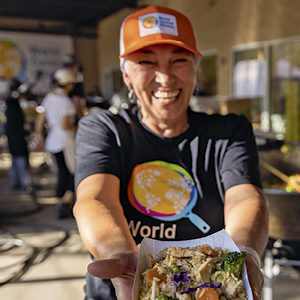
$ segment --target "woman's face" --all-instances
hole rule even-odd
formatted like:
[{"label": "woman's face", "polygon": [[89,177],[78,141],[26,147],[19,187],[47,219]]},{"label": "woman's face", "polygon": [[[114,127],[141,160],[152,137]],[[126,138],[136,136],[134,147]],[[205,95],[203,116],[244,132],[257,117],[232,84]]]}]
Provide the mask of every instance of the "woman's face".
[{"label": "woman's face", "polygon": [[155,127],[174,129],[181,131],[186,130],[188,125],[187,120],[187,110],[198,76],[198,69],[195,58],[192,53],[180,47],[167,44],[162,45],[153,45],[134,52],[128,55],[125,64],[125,71],[123,75],[126,85],[132,87],[136,94],[140,104],[143,116],[143,121],[152,131]]}]

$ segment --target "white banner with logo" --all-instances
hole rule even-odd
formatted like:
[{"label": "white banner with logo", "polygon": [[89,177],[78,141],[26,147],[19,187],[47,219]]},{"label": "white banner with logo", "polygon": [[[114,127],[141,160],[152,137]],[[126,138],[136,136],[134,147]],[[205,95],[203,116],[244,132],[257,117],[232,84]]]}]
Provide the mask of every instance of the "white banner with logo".
[{"label": "white banner with logo", "polygon": [[0,82],[2,82],[2,89],[0,83],[0,94],[3,94],[4,83],[10,79],[15,77],[24,82],[27,82],[35,78],[38,72],[41,72],[42,76],[32,90],[36,94],[44,94],[48,92],[51,86],[51,77],[55,70],[56,70],[62,66],[62,59],[63,55],[73,53],[74,51],[72,37],[64,35],[57,35],[34,33],[10,32],[4,31],[0,31]]}]

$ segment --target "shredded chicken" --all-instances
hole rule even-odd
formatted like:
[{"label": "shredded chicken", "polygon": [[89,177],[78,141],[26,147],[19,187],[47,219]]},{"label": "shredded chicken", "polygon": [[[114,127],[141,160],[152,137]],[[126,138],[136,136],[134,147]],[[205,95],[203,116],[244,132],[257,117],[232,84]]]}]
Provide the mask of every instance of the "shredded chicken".
[{"label": "shredded chicken", "polygon": [[202,283],[204,283],[209,282],[212,274],[216,267],[216,263],[214,261],[211,257],[208,257],[204,262],[196,264],[193,270],[192,274],[195,275],[196,280]]},{"label": "shredded chicken", "polygon": [[238,279],[232,274],[231,274],[228,272],[226,272],[226,273],[223,280],[222,279],[222,284],[221,289],[223,292],[227,297],[227,299],[237,299],[237,295],[243,290],[243,281]]}]

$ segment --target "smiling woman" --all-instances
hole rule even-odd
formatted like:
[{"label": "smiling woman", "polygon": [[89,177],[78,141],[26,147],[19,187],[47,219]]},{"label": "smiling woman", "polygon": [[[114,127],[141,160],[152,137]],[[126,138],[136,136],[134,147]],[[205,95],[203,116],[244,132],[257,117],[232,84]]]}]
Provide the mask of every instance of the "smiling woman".
[{"label": "smiling woman", "polygon": [[[192,111],[189,106],[199,73],[199,60],[201,55],[197,49],[193,27],[188,18],[177,11],[159,6],[149,6],[130,15],[124,21],[121,28],[120,49],[120,64],[125,84],[136,95],[137,103],[128,109],[121,109],[117,112],[103,111],[88,114],[80,121],[76,141],[76,164],[75,183],[78,190],[74,213],[82,239],[96,260],[88,268],[86,292],[86,300],[112,299],[131,300],[138,253],[137,245],[146,237],[169,241],[188,240],[206,236],[225,228],[237,245],[248,247],[262,255],[266,246],[268,226],[268,206],[261,190],[257,151],[251,125],[243,115],[209,115]],[[246,259],[250,283],[254,293],[254,300],[259,300],[263,279],[257,260],[249,255]],[[175,295],[180,300],[182,295]]]}]

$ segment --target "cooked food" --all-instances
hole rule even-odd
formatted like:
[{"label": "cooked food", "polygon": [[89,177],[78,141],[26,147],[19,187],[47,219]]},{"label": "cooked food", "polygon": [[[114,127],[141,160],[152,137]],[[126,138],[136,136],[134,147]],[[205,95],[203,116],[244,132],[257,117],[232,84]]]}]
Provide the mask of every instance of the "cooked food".
[{"label": "cooked food", "polygon": [[169,247],[158,253],[156,258],[152,260],[151,268],[142,273],[140,283],[140,291],[139,300],[171,300],[173,299],[184,300],[248,300],[242,279],[243,275],[243,266],[246,254],[237,252],[230,252],[226,249],[218,247],[213,248],[206,244],[201,246],[183,248],[179,247]]}]

